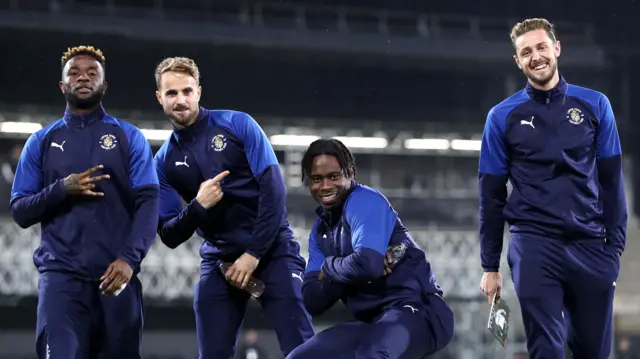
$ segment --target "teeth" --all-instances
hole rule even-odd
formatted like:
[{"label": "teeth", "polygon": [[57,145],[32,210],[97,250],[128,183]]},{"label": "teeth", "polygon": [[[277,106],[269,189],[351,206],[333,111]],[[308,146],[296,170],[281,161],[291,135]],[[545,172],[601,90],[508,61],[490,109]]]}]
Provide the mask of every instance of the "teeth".
[{"label": "teeth", "polygon": [[545,64],[541,65],[539,65],[535,67],[534,66],[534,70],[537,70],[545,68],[547,65]]}]

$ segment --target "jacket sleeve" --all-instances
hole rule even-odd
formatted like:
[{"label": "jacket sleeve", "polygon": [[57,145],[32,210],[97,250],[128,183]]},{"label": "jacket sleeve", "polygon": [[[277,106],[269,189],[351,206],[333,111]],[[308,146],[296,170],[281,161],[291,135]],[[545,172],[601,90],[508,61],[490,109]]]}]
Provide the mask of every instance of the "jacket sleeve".
[{"label": "jacket sleeve", "polygon": [[200,222],[206,219],[206,209],[199,204],[195,198],[184,208],[179,194],[170,184],[165,173],[165,162],[164,157],[165,153],[162,148],[155,156],[156,168],[160,186],[160,199],[157,231],[163,243],[170,248],[174,249],[191,238],[198,227]]},{"label": "jacket sleeve", "polygon": [[505,121],[497,117],[492,109],[488,114],[482,138],[479,165],[479,228],[481,263],[485,272],[498,272],[503,245],[504,228],[505,222],[503,212],[507,201],[508,159],[507,151],[504,141],[504,131]]},{"label": "jacket sleeve", "polygon": [[45,187],[43,184],[43,175],[41,167],[41,139],[39,133],[34,133],[28,139],[22,151],[17,167],[12,186],[10,203],[12,216],[15,222],[22,228],[27,228],[35,224],[42,222],[45,218],[55,216],[55,210],[67,197],[62,178]]},{"label": "jacket sleeve", "polygon": [[332,281],[340,283],[352,283],[369,281],[384,276],[384,259],[390,239],[397,221],[397,215],[385,197],[376,192],[355,190],[350,196],[345,204],[344,212],[347,224],[351,233],[353,253],[345,257],[328,257],[324,260],[321,270]]},{"label": "jacket sleeve", "polygon": [[317,278],[322,264],[325,260],[325,256],[321,250],[316,238],[316,226],[310,233],[309,244],[309,260],[305,270],[302,291],[304,305],[310,315],[315,316],[320,315],[332,307],[343,295],[345,291],[345,285],[333,282],[327,278],[320,280]]},{"label": "jacket sleeve", "polygon": [[602,193],[604,223],[607,235],[607,242],[614,248],[617,253],[622,254],[626,244],[626,231],[628,219],[622,160],[622,153],[619,136],[613,111],[607,97],[602,95],[598,104],[599,120],[596,139],[596,149],[598,177]]},{"label": "jacket sleeve", "polygon": [[155,169],[151,147],[142,133],[136,128],[132,126],[129,138],[129,164],[128,162],[130,184],[134,198],[134,215],[130,241],[120,252],[118,258],[125,260],[134,270],[139,269],[142,261],[148,252],[156,237],[158,202],[158,180]]},{"label": "jacket sleeve", "polygon": [[235,133],[242,139],[246,156],[252,172],[259,185],[259,201],[257,218],[251,238],[245,245],[245,252],[257,258],[261,258],[271,246],[275,239],[286,217],[286,199],[287,193],[283,177],[274,151],[266,135],[254,119],[247,114],[239,112],[235,115],[232,123]]}]

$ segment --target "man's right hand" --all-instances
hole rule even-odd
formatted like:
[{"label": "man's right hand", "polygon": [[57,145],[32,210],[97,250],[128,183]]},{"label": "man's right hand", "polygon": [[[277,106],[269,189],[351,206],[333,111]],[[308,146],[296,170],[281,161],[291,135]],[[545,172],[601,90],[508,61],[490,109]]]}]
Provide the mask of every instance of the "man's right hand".
[{"label": "man's right hand", "polygon": [[225,171],[212,178],[205,181],[201,184],[198,192],[196,196],[196,200],[203,208],[208,209],[216,205],[220,201],[223,196],[222,189],[219,182],[224,178],[231,172]]},{"label": "man's right hand", "polygon": [[490,303],[491,305],[494,294],[497,294],[497,297],[499,300],[502,286],[502,278],[500,272],[485,272],[482,277],[480,285],[481,291],[488,296],[489,305]]},{"label": "man's right hand", "polygon": [[71,195],[100,196],[105,194],[101,192],[94,192],[95,184],[93,183],[103,180],[109,179],[111,177],[107,174],[93,177],[91,175],[95,172],[104,168],[104,165],[98,165],[87,170],[79,174],[71,174],[64,178],[63,182],[65,191]]}]

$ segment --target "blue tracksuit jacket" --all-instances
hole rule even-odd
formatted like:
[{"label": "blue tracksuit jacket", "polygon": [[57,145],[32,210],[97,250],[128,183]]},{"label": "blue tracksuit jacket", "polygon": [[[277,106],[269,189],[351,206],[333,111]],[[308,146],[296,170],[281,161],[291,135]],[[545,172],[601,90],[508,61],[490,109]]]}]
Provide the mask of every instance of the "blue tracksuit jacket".
[{"label": "blue tracksuit jacket", "polygon": [[[154,166],[151,148],[142,133],[133,125],[106,114],[103,108],[99,107],[88,115],[78,116],[66,111],[63,117],[30,136],[26,143],[18,164],[12,189],[11,208],[14,219],[23,229],[41,222],[41,244],[34,254],[34,262],[40,272],[51,271],[69,272],[83,279],[97,280],[117,257],[124,260],[137,272],[142,261],[156,237],[158,198],[158,181]],[[80,173],[101,163],[105,168],[93,175],[109,174],[111,178],[96,183],[96,191],[105,193],[103,197],[92,197],[79,195],[69,196],[64,190],[63,179],[73,173]]]},{"label": "blue tracksuit jacket", "polygon": [[[609,100],[600,92],[568,84],[562,77],[557,87],[548,91],[540,91],[529,85],[496,106],[489,112],[483,135],[479,166],[480,214],[480,236],[482,265],[485,271],[496,271],[499,266],[505,219],[513,234],[530,234],[561,240],[606,239],[620,254],[625,249],[627,213],[622,168],[621,148],[613,112]],[[513,186],[513,190],[507,202],[506,183],[509,178]]]},{"label": "blue tracksuit jacket", "polygon": [[[190,238],[196,230],[198,235],[205,239],[200,251],[203,261],[202,271],[207,273],[223,256],[227,261],[246,252],[258,258],[268,253],[275,243],[293,240],[293,234],[286,219],[286,189],[276,156],[265,134],[256,122],[246,113],[228,110],[208,110],[200,107],[199,118],[192,126],[175,130],[155,156],[157,170],[160,183],[160,213],[158,234],[167,246],[174,248]],[[221,183],[224,195],[220,202],[206,211],[195,199],[201,183],[226,170],[231,172]],[[181,198],[188,203],[183,209]]]},{"label": "blue tracksuit jacket", "polygon": [[[309,240],[309,260],[305,272],[303,286],[304,303],[311,315],[318,315],[332,306],[340,298],[356,318],[368,322],[389,307],[403,303],[422,303],[425,295],[432,294],[443,294],[424,252],[415,242],[384,195],[372,188],[354,183],[343,206],[328,212],[320,208],[316,212],[320,217],[313,228]],[[394,268],[391,275],[384,277],[384,256],[389,246],[403,244],[408,248]],[[327,278],[321,281],[316,278],[321,270]]]}]

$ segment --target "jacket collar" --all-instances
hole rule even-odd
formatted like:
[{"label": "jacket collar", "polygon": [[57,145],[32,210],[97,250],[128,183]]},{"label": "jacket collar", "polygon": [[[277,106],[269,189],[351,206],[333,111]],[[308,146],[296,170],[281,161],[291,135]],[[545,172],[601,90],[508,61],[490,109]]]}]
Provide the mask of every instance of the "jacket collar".
[{"label": "jacket collar", "polygon": [[173,129],[173,133],[175,137],[179,142],[190,141],[195,141],[198,136],[203,133],[208,123],[209,119],[209,114],[207,110],[202,107],[199,107],[199,111],[198,118],[194,123],[189,126],[182,128],[177,128],[174,124]]},{"label": "jacket collar", "polygon": [[105,108],[101,104],[89,113],[81,115],[73,114],[70,109],[67,107],[64,113],[63,120],[68,124],[77,127],[86,127],[92,124],[97,121],[102,121],[106,114]]},{"label": "jacket collar", "polygon": [[528,81],[526,86],[525,91],[528,97],[536,101],[543,102],[549,102],[558,99],[563,98],[566,94],[568,85],[563,76],[560,74],[558,84],[553,88],[549,90],[541,90],[534,88]]},{"label": "jacket collar", "polygon": [[327,209],[322,206],[320,206],[315,209],[315,213],[324,221],[331,227],[341,218],[344,208],[344,206],[348,198],[357,187],[360,186],[355,180],[351,180],[351,187],[347,190],[342,202],[335,204],[329,209]]}]

